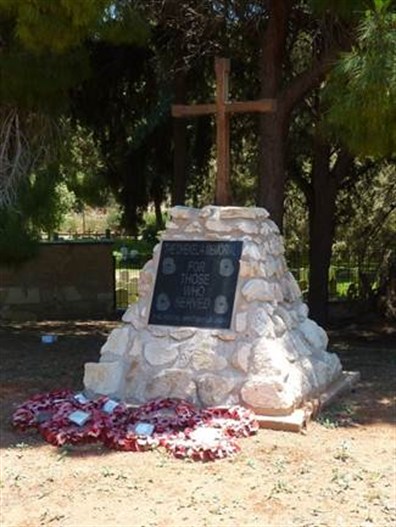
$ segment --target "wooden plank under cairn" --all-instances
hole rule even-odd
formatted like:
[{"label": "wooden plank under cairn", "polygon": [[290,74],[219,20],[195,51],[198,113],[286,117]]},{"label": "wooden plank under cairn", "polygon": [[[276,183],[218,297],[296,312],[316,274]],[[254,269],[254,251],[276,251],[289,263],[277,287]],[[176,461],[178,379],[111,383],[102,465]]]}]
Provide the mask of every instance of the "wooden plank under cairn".
[{"label": "wooden plank under cairn", "polygon": [[337,380],[328,387],[326,391],[321,394],[317,399],[309,401],[302,407],[297,409],[291,414],[283,416],[273,416],[257,415],[256,417],[260,427],[261,428],[285,431],[302,432],[307,426],[310,420],[318,416],[322,408],[329,406],[335,399],[348,392],[350,392],[360,379],[360,373],[344,371]]}]

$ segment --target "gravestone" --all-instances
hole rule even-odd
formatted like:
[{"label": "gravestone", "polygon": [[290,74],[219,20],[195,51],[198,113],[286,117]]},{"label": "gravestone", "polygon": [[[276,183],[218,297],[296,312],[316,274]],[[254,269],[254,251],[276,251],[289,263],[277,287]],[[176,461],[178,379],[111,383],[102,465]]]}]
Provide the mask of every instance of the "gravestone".
[{"label": "gravestone", "polygon": [[139,279],[139,301],[129,307],[123,317],[123,323],[111,333],[101,350],[100,363],[86,363],[84,382],[87,394],[103,394],[137,404],[161,397],[177,397],[186,399],[200,406],[220,406],[238,404],[251,408],[258,414],[274,416],[287,416],[306,402],[318,398],[340,379],[342,370],[338,356],[327,351],[328,340],[325,331],[308,318],[308,311],[297,283],[287,268],[282,237],[265,209],[256,208],[208,206],[201,209],[173,207],[169,221],[151,260],[144,266]]}]

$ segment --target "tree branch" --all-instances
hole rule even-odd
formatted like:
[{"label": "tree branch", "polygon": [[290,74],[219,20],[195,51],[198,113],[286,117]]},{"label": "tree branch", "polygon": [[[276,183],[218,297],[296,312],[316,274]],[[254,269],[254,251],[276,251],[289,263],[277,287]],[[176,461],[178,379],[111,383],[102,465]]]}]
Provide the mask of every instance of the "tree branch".
[{"label": "tree branch", "polygon": [[308,69],[293,79],[289,86],[284,89],[280,97],[280,107],[282,107],[286,115],[290,113],[298,102],[302,100],[307,93],[317,86],[323,80],[325,75],[330,69],[334,61],[339,50],[338,49],[327,52]]}]

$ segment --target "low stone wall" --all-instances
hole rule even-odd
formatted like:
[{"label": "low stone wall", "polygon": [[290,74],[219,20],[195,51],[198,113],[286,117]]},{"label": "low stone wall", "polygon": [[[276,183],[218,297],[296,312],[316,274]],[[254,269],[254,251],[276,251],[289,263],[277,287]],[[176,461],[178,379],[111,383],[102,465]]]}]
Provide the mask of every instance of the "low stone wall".
[{"label": "low stone wall", "polygon": [[0,267],[0,320],[24,320],[102,317],[111,315],[114,311],[114,268],[111,242],[57,242],[41,244],[38,256],[17,268]]}]

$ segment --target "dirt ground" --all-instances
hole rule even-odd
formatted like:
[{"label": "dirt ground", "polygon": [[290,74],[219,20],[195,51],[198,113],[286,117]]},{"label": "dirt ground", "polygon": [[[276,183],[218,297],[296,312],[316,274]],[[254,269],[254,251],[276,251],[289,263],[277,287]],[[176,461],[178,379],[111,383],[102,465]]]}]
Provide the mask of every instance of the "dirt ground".
[{"label": "dirt ground", "polygon": [[[97,446],[58,449],[47,444],[37,435],[14,431],[10,424],[10,418],[16,406],[33,394],[58,388],[82,389],[83,363],[98,360],[100,347],[116,322],[100,321],[31,323],[0,326],[1,388],[1,526],[6,527],[49,527],[200,526],[386,527],[396,525],[396,407],[395,402],[396,328],[381,324],[350,327],[330,332],[331,348],[338,352],[346,370],[360,370],[362,378],[356,389],[327,410],[301,434],[261,430],[256,436],[241,440],[242,451],[236,457],[210,463],[201,463],[178,460],[160,450],[143,453],[114,452]],[[58,341],[53,344],[41,344],[41,335],[50,332],[58,334]]]}]

